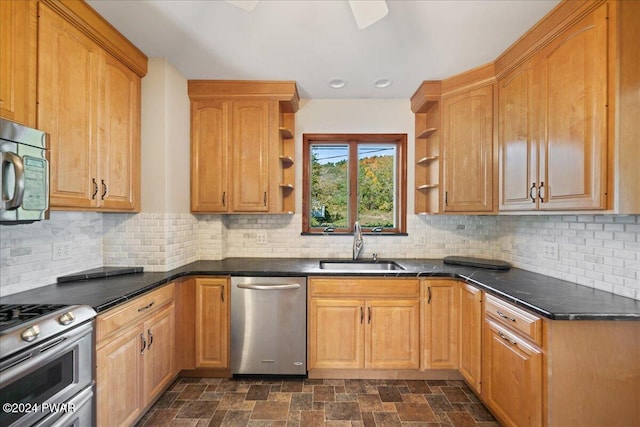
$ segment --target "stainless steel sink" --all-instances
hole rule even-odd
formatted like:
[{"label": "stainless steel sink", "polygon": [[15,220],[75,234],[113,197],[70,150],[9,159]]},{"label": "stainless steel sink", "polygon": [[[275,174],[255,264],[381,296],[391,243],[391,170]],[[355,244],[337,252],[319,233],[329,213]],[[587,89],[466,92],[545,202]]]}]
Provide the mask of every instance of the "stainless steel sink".
[{"label": "stainless steel sink", "polygon": [[320,260],[319,265],[320,269],[326,270],[345,271],[357,272],[362,271],[381,271],[406,270],[402,266],[393,261],[385,260],[379,260],[375,261],[371,260]]}]

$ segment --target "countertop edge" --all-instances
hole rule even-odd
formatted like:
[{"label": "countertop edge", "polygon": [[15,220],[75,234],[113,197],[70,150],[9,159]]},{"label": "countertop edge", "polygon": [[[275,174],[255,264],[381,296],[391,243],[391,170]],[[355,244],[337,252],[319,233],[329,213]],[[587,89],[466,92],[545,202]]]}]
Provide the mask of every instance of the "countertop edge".
[{"label": "countertop edge", "polygon": [[[388,277],[422,278],[437,277],[461,280],[488,293],[550,320],[575,320],[640,321],[640,311],[631,306],[631,310],[624,309],[619,312],[597,312],[578,310],[569,311],[559,310],[549,311],[517,295],[517,290],[512,293],[505,289],[504,283],[511,283],[512,276],[501,277],[490,271],[465,268],[452,268],[441,265],[439,260],[403,260],[408,265],[413,264],[405,270],[399,270],[379,272],[349,272],[327,271],[312,268],[314,259],[288,259],[289,265],[283,264],[281,259],[276,258],[252,259],[255,269],[243,266],[233,266],[245,258],[229,258],[224,260],[196,261],[166,272],[134,273],[131,277],[137,276],[138,288],[115,297],[107,296],[105,300],[92,305],[99,314],[171,282],[186,277],[205,276],[255,276],[312,277],[316,276],[337,277]],[[567,286],[582,286],[524,270],[514,269],[518,279],[522,276],[522,280],[536,283],[538,279],[548,287],[547,281],[567,283]],[[0,303],[13,303],[20,298],[15,294],[0,298]],[[63,293],[64,287],[49,289],[52,294]],[[612,298],[628,298],[603,291],[590,290],[607,294]],[[299,261],[301,269],[297,270],[290,265]],[[584,294],[592,288],[584,287],[578,294]],[[138,274],[157,276],[148,278],[148,282]],[[24,291],[25,296],[32,291]],[[542,298],[533,296],[533,300]]]}]

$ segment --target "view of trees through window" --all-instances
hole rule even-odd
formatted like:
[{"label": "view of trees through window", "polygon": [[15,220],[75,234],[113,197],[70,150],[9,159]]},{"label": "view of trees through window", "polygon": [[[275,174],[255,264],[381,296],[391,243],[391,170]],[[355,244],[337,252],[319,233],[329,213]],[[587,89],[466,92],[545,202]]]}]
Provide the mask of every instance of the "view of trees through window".
[{"label": "view of trees through window", "polygon": [[[311,149],[311,227],[322,227],[349,228],[351,222],[349,216],[349,194],[350,174],[349,145],[340,145],[312,144]],[[395,227],[394,205],[395,201],[395,180],[396,146],[392,144],[357,144],[357,168],[351,168],[357,175],[357,219],[363,227]]]},{"label": "view of trees through window", "polygon": [[403,234],[406,211],[406,134],[304,134],[304,155],[305,159],[303,231],[315,233],[322,232],[351,233],[355,221],[359,221],[364,230]]}]

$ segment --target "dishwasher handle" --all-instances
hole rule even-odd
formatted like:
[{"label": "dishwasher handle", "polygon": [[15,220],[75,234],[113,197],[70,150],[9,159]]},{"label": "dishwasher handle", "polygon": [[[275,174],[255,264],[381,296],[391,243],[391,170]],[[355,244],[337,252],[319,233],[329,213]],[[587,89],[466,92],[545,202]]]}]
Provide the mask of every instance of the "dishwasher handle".
[{"label": "dishwasher handle", "polygon": [[277,285],[265,284],[237,284],[237,287],[242,289],[259,290],[282,290],[299,289],[301,285],[297,284],[281,284]]}]

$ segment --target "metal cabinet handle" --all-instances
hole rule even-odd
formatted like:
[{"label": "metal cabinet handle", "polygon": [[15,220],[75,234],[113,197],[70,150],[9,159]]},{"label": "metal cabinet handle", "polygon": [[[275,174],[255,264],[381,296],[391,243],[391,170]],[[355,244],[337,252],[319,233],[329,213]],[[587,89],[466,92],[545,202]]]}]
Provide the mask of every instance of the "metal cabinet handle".
[{"label": "metal cabinet handle", "polygon": [[364,311],[363,307],[360,307],[360,323],[362,324],[364,321]]},{"label": "metal cabinet handle", "polygon": [[497,333],[501,339],[502,339],[508,342],[513,345],[517,345],[517,342],[513,340],[512,340],[501,332],[499,330]]},{"label": "metal cabinet handle", "polygon": [[226,286],[222,285],[221,290],[221,301],[224,302],[224,299],[225,287]]},{"label": "metal cabinet handle", "polygon": [[265,190],[263,197],[263,203],[266,208],[267,205],[267,193]]},{"label": "metal cabinet handle", "polygon": [[430,304],[432,299],[432,296],[431,287],[429,287],[427,288],[428,294],[428,299],[427,303]]},{"label": "metal cabinet handle", "polygon": [[146,348],[147,344],[147,342],[145,338],[143,333],[140,334],[141,342],[141,347],[140,354],[142,355],[144,352]]},{"label": "metal cabinet handle", "polygon": [[147,332],[149,337],[149,341],[148,348],[150,350],[153,343],[153,340],[154,338],[150,328],[149,328]]},{"label": "metal cabinet handle", "polygon": [[104,180],[104,178],[101,182],[103,190],[102,195],[102,200],[104,200],[106,196],[107,192],[107,186]]},{"label": "metal cabinet handle", "polygon": [[539,198],[541,203],[543,203],[545,202],[545,198],[543,193],[544,189],[544,182],[541,182],[541,183],[538,189],[538,198]]},{"label": "metal cabinet handle", "polygon": [[368,308],[367,306],[368,312],[368,324],[371,324],[371,321],[372,313],[370,305]]},{"label": "metal cabinet handle", "polygon": [[536,202],[534,190],[536,189],[536,185],[534,181],[531,186],[529,190],[529,196],[533,204],[534,203]]},{"label": "metal cabinet handle", "polygon": [[498,316],[504,319],[509,320],[513,322],[516,322],[516,318],[510,317],[506,315],[499,310],[498,310],[495,312],[499,315]]},{"label": "metal cabinet handle", "polygon": [[223,192],[222,195],[222,205],[225,206],[226,206],[226,192]]},{"label": "metal cabinet handle", "polygon": [[92,200],[96,198],[98,191],[98,185],[95,178],[92,178],[92,181],[94,189],[93,193],[91,197]]},{"label": "metal cabinet handle", "polygon": [[143,307],[138,308],[138,310],[136,311],[140,312],[144,311],[150,308],[154,305],[154,300],[147,305]]}]

